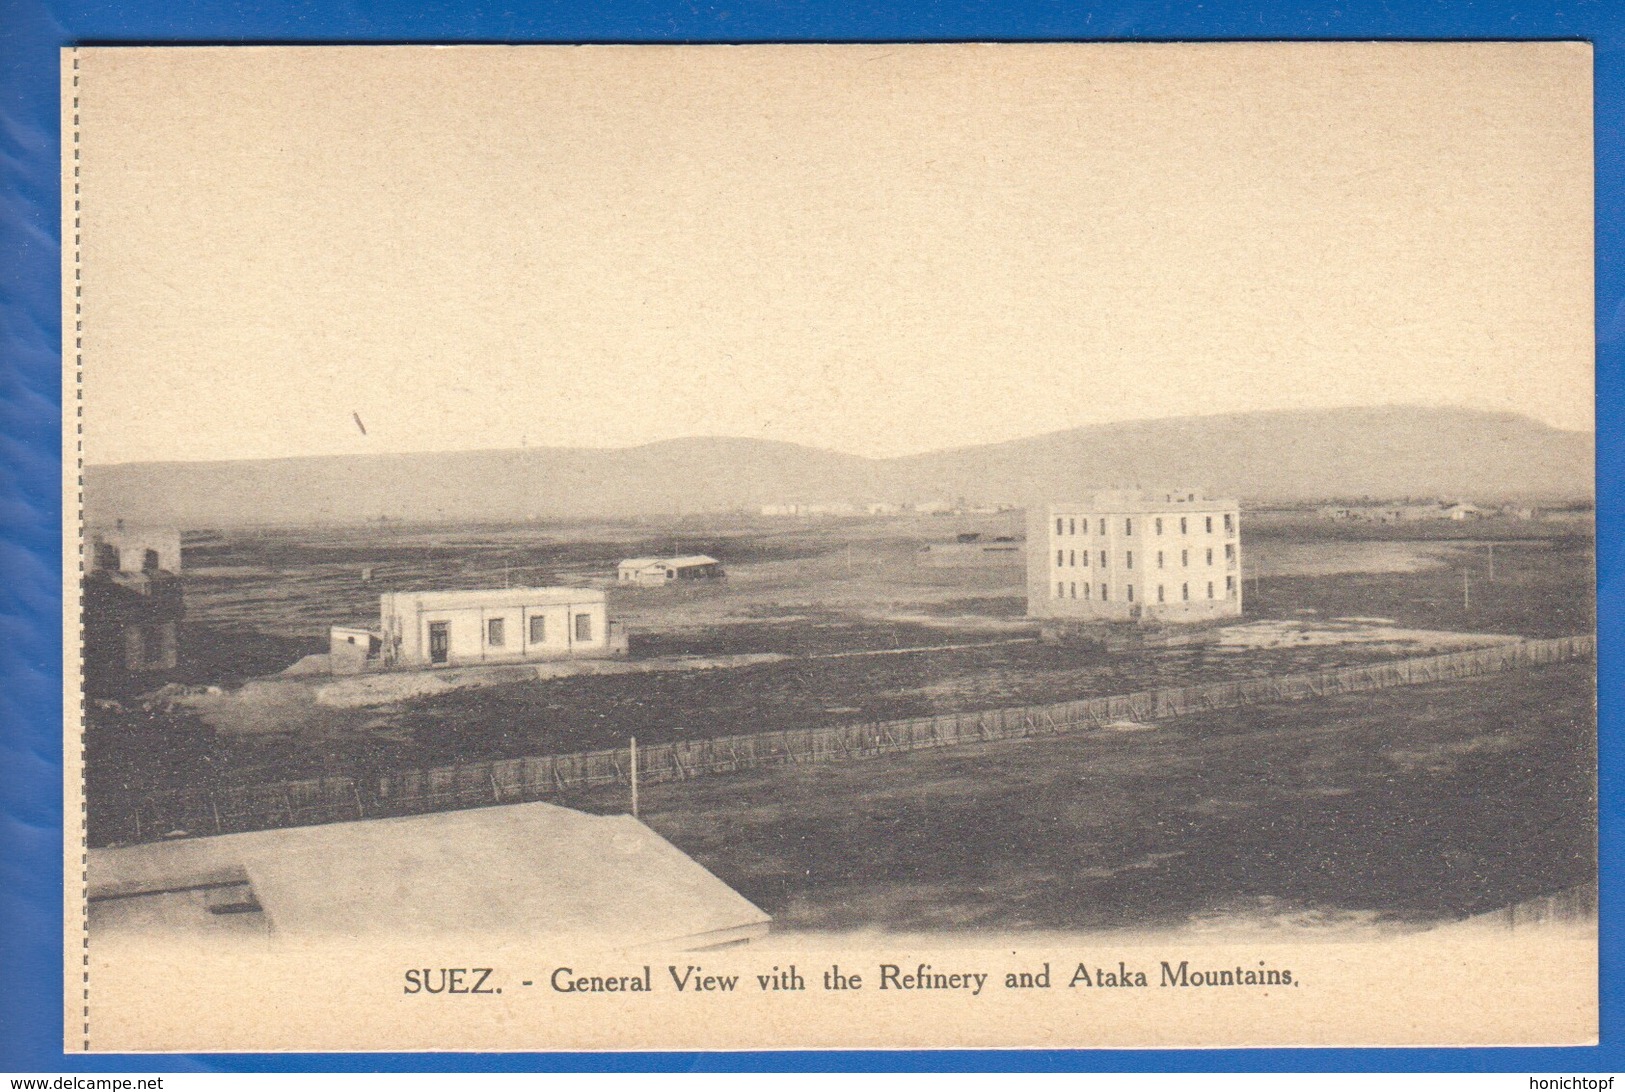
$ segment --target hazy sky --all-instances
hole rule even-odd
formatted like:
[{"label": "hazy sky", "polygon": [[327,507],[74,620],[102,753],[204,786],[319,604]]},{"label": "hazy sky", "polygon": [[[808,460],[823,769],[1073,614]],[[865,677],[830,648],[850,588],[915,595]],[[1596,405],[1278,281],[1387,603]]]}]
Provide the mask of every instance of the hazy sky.
[{"label": "hazy sky", "polygon": [[700,433],[769,437],[877,456],[996,441],[1102,421],[1243,410],[1400,402],[1510,409],[1568,429],[1592,426],[1590,51],[1579,44],[1536,45],[234,49],[86,51],[80,60],[87,459],[99,462],[559,445],[620,446]]}]

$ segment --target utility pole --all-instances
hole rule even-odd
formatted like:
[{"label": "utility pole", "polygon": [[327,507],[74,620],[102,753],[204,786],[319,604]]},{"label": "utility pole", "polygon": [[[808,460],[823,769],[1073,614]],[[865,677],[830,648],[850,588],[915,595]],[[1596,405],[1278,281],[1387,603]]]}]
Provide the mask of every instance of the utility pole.
[{"label": "utility pole", "polygon": [[634,735],[630,740],[630,758],[631,812],[634,819],[638,818],[639,810],[638,763],[637,752],[637,743]]},{"label": "utility pole", "polygon": [[1464,611],[1470,611],[1471,606],[1470,591],[1470,574],[1467,570],[1463,570],[1463,583]]},{"label": "utility pole", "polygon": [[1494,542],[1488,543],[1488,580],[1493,583],[1496,579],[1495,572]]}]

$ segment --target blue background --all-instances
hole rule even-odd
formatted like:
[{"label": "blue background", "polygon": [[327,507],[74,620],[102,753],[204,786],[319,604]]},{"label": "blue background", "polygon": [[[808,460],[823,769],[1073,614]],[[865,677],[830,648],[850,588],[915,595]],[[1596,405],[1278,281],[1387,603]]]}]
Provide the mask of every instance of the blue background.
[{"label": "blue background", "polygon": [[[125,0],[121,2],[0,0],[0,354],[0,432],[5,472],[0,478],[0,927],[0,1071],[311,1070],[1071,1070],[1440,1070],[1593,1072],[1625,1069],[1621,1047],[1620,762],[1619,750],[1621,586],[1622,353],[1625,330],[1625,4],[1616,2],[1480,3],[1410,0],[1370,3],[1172,2],[1010,0],[997,9],[967,0],[933,4],[919,0],[581,0],[577,3],[371,0],[248,5],[227,0]],[[1598,500],[1601,706],[1602,1047],[1586,1049],[912,1052],[658,1054],[63,1056],[60,1050],[62,1002],[60,404],[58,54],[61,46],[96,43],[370,42],[741,42],[768,41],[1320,39],[1529,39],[1589,39],[1596,47]]]}]

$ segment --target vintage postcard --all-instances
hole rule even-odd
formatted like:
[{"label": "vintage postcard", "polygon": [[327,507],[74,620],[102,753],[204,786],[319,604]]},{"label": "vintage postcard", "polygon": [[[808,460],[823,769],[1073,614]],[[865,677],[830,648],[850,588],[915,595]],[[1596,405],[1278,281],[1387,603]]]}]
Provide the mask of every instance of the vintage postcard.
[{"label": "vintage postcard", "polygon": [[1591,51],[1569,43],[77,48],[62,56],[67,606],[66,1046],[73,1051],[460,1050],[1583,1044],[1597,1041],[1597,924]]}]

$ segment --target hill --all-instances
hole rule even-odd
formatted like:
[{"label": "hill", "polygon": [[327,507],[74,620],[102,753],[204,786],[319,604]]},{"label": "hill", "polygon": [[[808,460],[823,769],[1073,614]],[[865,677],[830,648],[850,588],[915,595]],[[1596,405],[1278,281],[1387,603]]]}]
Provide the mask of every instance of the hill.
[{"label": "hill", "polygon": [[576,517],[630,517],[758,507],[768,503],[964,498],[969,501],[1025,503],[1031,499],[1074,497],[1107,486],[1189,484],[1255,501],[1371,496],[1463,497],[1481,501],[1591,497],[1593,474],[1593,436],[1560,430],[1517,415],[1454,409],[1376,407],[1187,417],[1090,426],[1003,443],[876,460],[780,442],[729,438],[690,438],[621,449],[547,449],[90,466],[85,469],[86,518],[201,527],[399,519],[465,521]]}]

